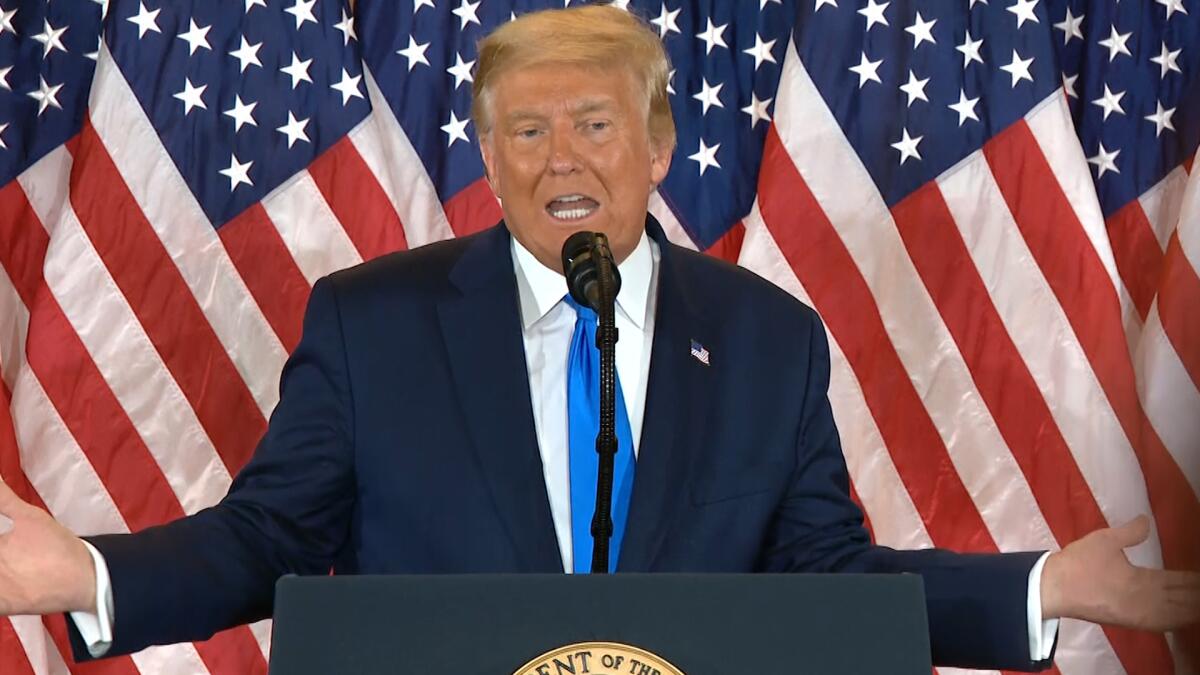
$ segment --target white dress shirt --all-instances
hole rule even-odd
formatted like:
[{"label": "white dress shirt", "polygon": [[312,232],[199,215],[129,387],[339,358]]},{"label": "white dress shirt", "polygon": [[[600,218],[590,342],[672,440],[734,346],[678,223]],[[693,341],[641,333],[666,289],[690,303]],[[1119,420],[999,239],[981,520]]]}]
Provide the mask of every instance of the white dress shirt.
[{"label": "white dress shirt", "polygon": [[[569,430],[567,416],[567,362],[577,313],[563,299],[567,292],[565,276],[543,265],[514,238],[512,242],[512,257],[516,277],[532,408],[548,497],[564,570],[573,571],[573,549],[569,488]],[[622,281],[616,304],[616,322],[619,337],[616,347],[616,366],[626,404],[636,457],[639,450],[652,345],[660,252],[657,244],[644,234],[632,254],[618,266]],[[98,614],[75,612],[70,614],[92,656],[102,656],[111,646],[113,614],[110,578],[102,556],[89,543],[88,548],[96,565]],[[1029,572],[1027,612],[1030,653],[1037,660],[1048,658],[1058,629],[1058,619],[1043,621],[1040,594],[1041,573],[1048,553]]]}]

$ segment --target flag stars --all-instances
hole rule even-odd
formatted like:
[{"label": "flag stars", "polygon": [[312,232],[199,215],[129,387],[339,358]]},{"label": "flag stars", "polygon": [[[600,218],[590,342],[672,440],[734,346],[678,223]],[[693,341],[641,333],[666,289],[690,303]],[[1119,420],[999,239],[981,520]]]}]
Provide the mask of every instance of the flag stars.
[{"label": "flag stars", "polygon": [[1106,172],[1111,171],[1118,174],[1120,173],[1115,161],[1120,152],[1119,148],[1110,152],[1106,150],[1102,143],[1098,143],[1098,150],[1097,154],[1091,157],[1087,158],[1087,161],[1097,167],[1098,172],[1097,178],[1102,177]]},{"label": "flag stars", "polygon": [[206,104],[202,101],[202,96],[208,85],[196,87],[190,82],[190,78],[185,78],[185,86],[183,90],[173,95],[173,97],[183,102],[185,116],[190,113],[192,109],[198,107],[202,109],[207,109]]},{"label": "flag stars", "polygon": [[1062,84],[1064,91],[1068,97],[1077,99],[1078,95],[1075,89],[1075,84],[1079,76],[1078,74],[1069,76],[1064,74],[1062,77]]},{"label": "flag stars", "polygon": [[1011,87],[1014,89],[1021,80],[1033,81],[1033,77],[1030,73],[1030,68],[1034,60],[1034,56],[1027,59],[1022,59],[1017,52],[1014,48],[1012,51],[1012,62],[999,68],[1011,74]]},{"label": "flag stars", "polygon": [[960,97],[957,103],[951,104],[947,107],[959,115],[959,119],[958,124],[961,129],[966,120],[971,119],[971,120],[980,121],[975,111],[975,107],[980,99],[978,97],[968,99],[965,94],[965,90],[960,88]]},{"label": "flag stars", "polygon": [[62,37],[69,27],[65,25],[60,28],[54,28],[47,18],[44,22],[43,32],[32,36],[32,39],[43,44],[43,58],[48,57],[53,51],[58,50],[66,53],[67,51],[62,41]]},{"label": "flag stars", "polygon": [[309,118],[301,119],[297,119],[291,111],[288,111],[288,122],[275,130],[287,136],[287,145],[290,150],[296,141],[311,142],[306,132],[306,127],[309,122]]},{"label": "flag stars", "polygon": [[1108,49],[1110,63],[1120,54],[1131,55],[1127,43],[1133,32],[1131,32],[1120,35],[1113,24],[1109,37],[1103,40],[1098,41],[1098,44]]},{"label": "flag stars", "polygon": [[772,52],[774,46],[778,40],[763,41],[757,33],[755,35],[755,45],[751,48],[744,50],[743,53],[753,56],[755,60],[755,73],[764,62],[769,62],[774,64],[778,63]]},{"label": "flag stars", "polygon": [[898,88],[908,96],[907,107],[911,107],[914,101],[921,100],[928,102],[928,99],[924,91],[925,86],[929,83],[930,78],[918,79],[910,69],[908,82]]},{"label": "flag stars", "polygon": [[1176,108],[1164,109],[1160,102],[1156,101],[1156,111],[1154,114],[1145,116],[1144,119],[1154,123],[1156,128],[1156,138],[1158,138],[1164,129],[1175,131],[1172,121],[1173,114],[1175,113]]},{"label": "flag stars", "polygon": [[7,123],[0,123],[0,149],[7,149],[7,146],[3,138],[4,131],[8,128],[9,124]]},{"label": "flag stars", "polygon": [[347,13],[344,8],[342,9],[341,22],[334,24],[334,28],[338,30],[343,34],[344,46],[347,46],[350,40],[357,40],[354,23],[354,18]]},{"label": "flag stars", "polygon": [[660,38],[664,38],[671,32],[678,33],[682,33],[677,23],[677,17],[681,13],[681,9],[669,10],[665,2],[662,2],[659,16],[651,20],[652,24],[658,27]]},{"label": "flag stars", "polygon": [[837,0],[814,0],[815,7],[814,8],[814,14],[818,13],[822,8],[828,5],[838,9]]},{"label": "flag stars", "polygon": [[473,76],[471,70],[476,61],[463,61],[461,54],[456,53],[456,63],[447,69],[447,73],[451,75],[455,78],[455,87],[456,91],[464,82],[473,82]]},{"label": "flag stars", "polygon": [[460,30],[464,30],[468,24],[473,23],[477,25],[481,25],[477,15],[477,11],[482,0],[478,0],[473,3],[466,0],[462,0],[458,8],[451,10],[453,14],[459,17],[460,21]]},{"label": "flag stars", "polygon": [[466,133],[466,128],[470,121],[469,116],[463,120],[458,119],[455,113],[451,111],[449,120],[447,124],[441,126],[440,128],[447,136],[447,148],[453,147],[454,143],[460,140],[469,144],[470,140]]},{"label": "flag stars", "polygon": [[157,24],[157,17],[162,9],[156,9],[152,11],[148,10],[144,2],[139,2],[139,12],[126,20],[138,26],[138,33],[139,41],[148,32],[162,33]]},{"label": "flag stars", "polygon": [[436,11],[436,7],[433,0],[413,0],[413,16],[415,16],[423,7],[428,6]]},{"label": "flag stars", "polygon": [[1103,109],[1103,120],[1107,120],[1111,113],[1126,114],[1120,103],[1120,102],[1126,92],[1112,92],[1106,83],[1104,86],[1104,95],[1101,97],[1092,101],[1093,104],[1098,106]]},{"label": "flag stars", "polygon": [[240,95],[235,95],[235,102],[233,108],[223,112],[223,114],[232,118],[235,125],[235,132],[239,132],[243,125],[248,124],[252,126],[258,126],[253,116],[253,112],[257,104],[256,102],[245,103],[240,99]]},{"label": "flag stars", "polygon": [[295,19],[295,26],[298,31],[306,22],[318,23],[314,15],[313,10],[316,0],[295,0],[295,4],[285,9],[286,13],[292,14]]},{"label": "flag stars", "polygon": [[924,21],[918,10],[913,24],[905,28],[905,32],[910,33],[913,37],[914,42],[913,46],[914,50],[924,42],[928,42],[936,45],[936,41],[932,34],[932,30],[937,20]]},{"label": "flag stars", "polygon": [[1015,15],[1017,23],[1017,28],[1020,29],[1026,21],[1031,21],[1035,23],[1040,23],[1035,11],[1038,0],[1017,0],[1015,4],[1007,8],[1007,11]]},{"label": "flag stars", "polygon": [[1169,50],[1164,41],[1161,45],[1161,50],[1159,55],[1155,57],[1151,57],[1150,61],[1159,65],[1161,70],[1160,79],[1165,78],[1169,71],[1182,72],[1177,63],[1177,59],[1181,52],[1181,49]]},{"label": "flag stars", "polygon": [[861,90],[868,80],[883,84],[878,74],[878,70],[884,59],[871,62],[863,51],[858,66],[852,66],[848,69],[859,76],[859,87]]},{"label": "flag stars", "polygon": [[710,86],[706,78],[702,78],[702,90],[692,97],[703,104],[702,114],[706,114],[712,106],[725,108],[719,97],[720,92],[723,87],[723,83],[718,83],[714,86]]},{"label": "flag stars", "polygon": [[1064,35],[1063,45],[1069,44],[1071,40],[1077,38],[1083,41],[1084,37],[1081,29],[1081,25],[1086,15],[1074,16],[1069,6],[1063,21],[1058,23],[1054,24],[1054,28],[1063,31]]},{"label": "flag stars", "polygon": [[911,137],[906,128],[902,130],[902,139],[890,146],[900,152],[899,163],[902,166],[909,158],[922,159],[918,149],[919,144],[924,136]]},{"label": "flag stars", "polygon": [[231,162],[228,168],[220,170],[219,173],[229,178],[230,184],[230,192],[232,192],[241,184],[245,184],[252,187],[253,183],[248,176],[249,171],[254,161],[249,161],[242,163],[238,161],[235,154],[231,153]]},{"label": "flag stars", "polygon": [[984,40],[981,38],[977,40],[973,40],[970,34],[969,30],[967,30],[962,44],[956,46],[956,50],[963,54],[963,68],[966,68],[973,62],[985,63],[980,54]]},{"label": "flag stars", "polygon": [[38,89],[34,91],[28,92],[28,96],[38,101],[39,106],[38,113],[39,118],[49,106],[59,109],[63,109],[57,99],[57,95],[64,85],[60,83],[56,85],[50,86],[43,77],[39,76],[40,85]]},{"label": "flag stars", "polygon": [[351,77],[344,67],[341,70],[341,78],[339,82],[330,85],[331,89],[338,92],[342,95],[342,100],[344,108],[348,104],[351,98],[364,98],[360,90],[359,85],[362,76],[361,74]]},{"label": "flag stars", "polygon": [[419,64],[430,65],[425,53],[431,43],[417,43],[415,39],[410,35],[408,45],[405,49],[399,50],[396,53],[406,58],[408,62],[408,71],[410,72]]},{"label": "flag stars", "polygon": [[723,24],[719,26],[715,26],[710,17],[707,21],[707,26],[705,30],[695,36],[706,44],[706,55],[711,53],[715,46],[729,48],[722,36],[729,24]]},{"label": "flag stars", "polygon": [[188,43],[189,49],[189,56],[194,55],[197,49],[203,48],[211,50],[211,46],[207,39],[207,35],[212,26],[199,27],[193,19],[189,19],[189,30],[178,35],[177,38],[183,40]]},{"label": "flag stars", "polygon": [[760,101],[752,91],[752,99],[750,105],[740,110],[751,117],[751,126],[753,130],[759,121],[770,123],[771,119],[768,112],[768,108],[771,104],[774,98],[769,98]]},{"label": "flag stars", "polygon": [[254,6],[261,6],[266,8],[265,0],[244,0],[244,12],[248,14]]},{"label": "flag stars", "polygon": [[13,68],[13,66],[8,66],[6,67],[0,68],[0,88],[11,91],[11,86],[8,80],[8,75]]},{"label": "flag stars", "polygon": [[1159,4],[1163,5],[1166,9],[1166,18],[1169,20],[1176,11],[1186,15],[1187,13],[1186,9],[1183,4],[1183,0],[1154,0]]},{"label": "flag stars", "polygon": [[263,43],[250,44],[243,35],[240,41],[240,47],[228,53],[239,61],[240,72],[244,73],[247,68],[251,65],[255,65],[261,68],[262,64],[257,55]]},{"label": "flag stars", "polygon": [[287,75],[291,78],[291,86],[294,91],[301,81],[312,83],[313,81],[309,75],[308,71],[313,59],[301,60],[293,50],[291,63],[287,66],[280,68],[280,71]]},{"label": "flag stars", "polygon": [[11,10],[6,10],[0,7],[0,37],[6,32],[11,32],[14,36],[17,34],[13,24],[13,20],[19,8],[15,8]]},{"label": "flag stars", "polygon": [[876,3],[875,0],[868,0],[867,6],[858,10],[858,13],[867,18],[866,31],[869,32],[874,25],[879,24],[886,26],[890,25],[884,13],[891,2]]},{"label": "flag stars", "polygon": [[701,138],[699,142],[699,150],[687,158],[698,163],[699,175],[703,176],[706,170],[710,167],[720,169],[721,167],[716,158],[716,154],[722,144],[718,143],[710,147]]}]

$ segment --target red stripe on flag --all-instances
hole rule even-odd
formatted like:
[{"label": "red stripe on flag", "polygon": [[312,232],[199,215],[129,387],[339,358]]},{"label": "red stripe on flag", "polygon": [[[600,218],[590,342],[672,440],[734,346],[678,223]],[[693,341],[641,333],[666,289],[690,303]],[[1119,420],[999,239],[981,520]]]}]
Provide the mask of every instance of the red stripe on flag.
[{"label": "red stripe on flag", "polygon": [[266,319],[289,353],[296,347],[300,337],[304,310],[311,288],[261,204],[256,203],[220,228],[218,234],[231,260]]},{"label": "red stripe on flag", "polygon": [[[1064,545],[1108,524],[1055,421],[1033,377],[1007,331],[936,183],[928,183],[891,209],[910,256],[967,365],[972,377],[1000,432],[1027,481],[1037,503],[1056,539]],[[1108,628],[1104,629],[1127,673],[1150,675],[1171,671],[1172,659],[1168,645],[1161,635]]]},{"label": "red stripe on flag", "polygon": [[231,474],[235,473],[245,464],[266,427],[266,421],[246,385],[171,258],[130,193],[89,120],[85,120],[71,176],[71,201],[83,228],[191,406]]},{"label": "red stripe on flag", "polygon": [[309,165],[308,170],[322,194],[364,261],[392,252],[407,249],[407,244],[401,220],[373,173],[359,154],[348,136],[343,138]]},{"label": "red stripe on flag", "polygon": [[1200,522],[1200,503],[1149,421],[1137,396],[1136,381],[1121,318],[1121,309],[1111,280],[1027,124],[1023,120],[1009,127],[982,148],[1005,200],[1036,261],[1066,315],[1136,455],[1145,477],[1151,506],[1161,538],[1164,561],[1169,568],[1200,569],[1200,538],[1195,537],[1195,524]]},{"label": "red stripe on flag", "polygon": [[1145,321],[1153,302],[1163,259],[1163,252],[1139,200],[1134,199],[1106,220],[1106,227],[1112,246],[1118,271],[1143,321]]},{"label": "red stripe on flag", "polygon": [[[86,455],[129,528],[134,531],[182,517],[183,510],[157,464],[40,275],[49,239],[16,180],[0,189],[0,263],[8,272],[30,314],[26,345],[27,361],[75,440]],[[265,671],[266,663],[249,628],[241,628],[197,645],[200,656],[214,675]]]},{"label": "red stripe on flag", "polygon": [[158,466],[94,363],[41,276],[49,238],[15,180],[0,190],[0,263],[9,273],[16,290],[30,313],[26,349],[28,363],[72,435],[90,461],[130,529],[139,529],[182,516],[184,512]]},{"label": "red stripe on flag", "polygon": [[0,670],[9,675],[35,675],[35,672],[10,620],[6,618],[0,617]]},{"label": "red stripe on flag", "polygon": [[994,551],[998,550],[959,476],[884,327],[871,291],[839,236],[790,159],[773,127],[767,135],[759,181],[759,205],[765,223],[847,358],[861,386],[865,398],[899,474],[935,545],[966,551]]},{"label": "red stripe on flag", "polygon": [[737,264],[742,247],[746,232],[743,221],[738,221],[717,241],[704,252],[710,255],[722,259],[733,264]]},{"label": "red stripe on flag", "polygon": [[1158,290],[1158,312],[1165,332],[1193,382],[1200,389],[1200,278],[1183,250],[1176,230],[1169,240]]},{"label": "red stripe on flag", "polygon": [[480,178],[450,198],[444,205],[446,216],[456,236],[460,237],[478,232],[498,223],[502,218],[502,211],[497,200],[485,178]]}]

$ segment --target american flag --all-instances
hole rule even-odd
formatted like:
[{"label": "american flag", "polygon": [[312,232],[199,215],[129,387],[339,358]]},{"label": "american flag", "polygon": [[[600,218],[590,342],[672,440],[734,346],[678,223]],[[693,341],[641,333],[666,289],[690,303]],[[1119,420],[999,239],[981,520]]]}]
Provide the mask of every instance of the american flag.
[{"label": "american flag", "polygon": [[[671,85],[680,141],[672,171],[650,205],[674,241],[741,263],[815,307],[827,323],[834,362],[830,392],[855,490],[877,541],[899,547],[942,546],[971,551],[1054,549],[1100,526],[1152,514],[1152,539],[1130,552],[1136,564],[1200,570],[1200,179],[1194,171],[1200,128],[1200,6],[1193,0],[631,0],[615,3],[646,18],[664,41],[674,64]],[[558,0],[174,0],[0,0],[0,475],[23,496],[81,534],[135,530],[195,511],[220,499],[266,426],[283,361],[296,343],[306,294],[319,276],[382,254],[490,227],[501,213],[484,180],[468,101],[477,41],[498,23]],[[205,643],[170,646],[79,667],[70,660],[62,617],[0,619],[0,672],[261,673],[269,650],[269,623],[232,629]],[[1193,673],[1200,660],[1182,639],[1065,622],[1055,667],[1063,673]]]}]

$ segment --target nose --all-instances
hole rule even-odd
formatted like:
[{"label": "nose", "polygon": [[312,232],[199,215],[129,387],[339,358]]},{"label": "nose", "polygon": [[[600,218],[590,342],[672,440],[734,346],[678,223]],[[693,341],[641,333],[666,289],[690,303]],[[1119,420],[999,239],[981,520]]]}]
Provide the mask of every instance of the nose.
[{"label": "nose", "polygon": [[574,137],[573,129],[566,129],[555,126],[549,133],[549,150],[548,171],[554,175],[568,175],[580,170],[581,164]]}]

